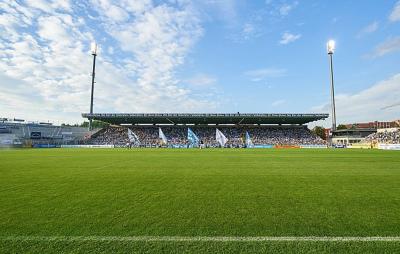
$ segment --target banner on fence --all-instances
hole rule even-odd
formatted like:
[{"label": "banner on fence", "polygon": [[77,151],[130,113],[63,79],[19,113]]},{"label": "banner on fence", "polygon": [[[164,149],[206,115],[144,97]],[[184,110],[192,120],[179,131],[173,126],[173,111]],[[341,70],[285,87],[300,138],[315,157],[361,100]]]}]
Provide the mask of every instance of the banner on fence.
[{"label": "banner on fence", "polygon": [[254,146],[250,148],[274,148],[274,145],[252,145]]},{"label": "banner on fence", "polygon": [[184,144],[172,144],[167,147],[169,148],[188,148],[188,145]]},{"label": "banner on fence", "polygon": [[114,148],[114,145],[61,145],[61,148]]},{"label": "banner on fence", "polygon": [[369,149],[373,148],[373,145],[372,144],[364,143],[355,143],[357,144],[352,144],[347,146],[347,148],[358,149]]},{"label": "banner on fence", "polygon": [[275,148],[278,149],[296,149],[301,147],[297,145],[296,145],[275,145]]},{"label": "banner on fence", "polygon": [[61,147],[59,145],[51,144],[35,144],[31,147],[36,148],[57,148]]},{"label": "banner on fence", "polygon": [[387,150],[400,150],[400,144],[378,144],[378,149]]},{"label": "banner on fence", "polygon": [[300,148],[313,149],[323,149],[328,147],[325,145],[300,145]]}]

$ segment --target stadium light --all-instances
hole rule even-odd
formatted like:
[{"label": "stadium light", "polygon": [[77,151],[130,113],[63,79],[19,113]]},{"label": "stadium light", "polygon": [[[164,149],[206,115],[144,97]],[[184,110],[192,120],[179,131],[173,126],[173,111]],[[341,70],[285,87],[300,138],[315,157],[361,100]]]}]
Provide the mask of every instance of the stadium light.
[{"label": "stadium light", "polygon": [[327,44],[327,52],[329,56],[330,66],[330,73],[331,93],[331,98],[332,118],[332,132],[335,131],[336,131],[336,118],[335,101],[334,82],[333,63],[333,54],[335,50],[335,41],[333,40],[329,40]]},{"label": "stadium light", "polygon": [[97,54],[97,44],[94,42],[92,42],[91,45],[91,51],[92,55]]},{"label": "stadium light", "polygon": [[[92,75],[91,92],[90,110],[90,115],[94,114],[93,113],[93,102],[94,92],[95,74],[95,65],[97,53],[97,44],[94,42],[92,42],[91,45],[91,52],[93,56],[93,62]],[[92,119],[90,116],[89,121],[89,131],[93,130],[92,129]]]},{"label": "stadium light", "polygon": [[333,40],[329,40],[327,44],[327,48],[328,54],[333,54],[335,50],[335,41]]}]

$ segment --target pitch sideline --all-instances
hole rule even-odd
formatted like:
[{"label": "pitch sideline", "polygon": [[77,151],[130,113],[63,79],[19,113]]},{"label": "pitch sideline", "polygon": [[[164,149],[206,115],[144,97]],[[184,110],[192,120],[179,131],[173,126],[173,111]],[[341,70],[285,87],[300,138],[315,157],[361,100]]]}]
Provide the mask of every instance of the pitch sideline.
[{"label": "pitch sideline", "polygon": [[285,242],[400,242],[400,236],[390,236],[382,237],[378,236],[368,237],[359,237],[355,236],[343,237],[327,236],[323,237],[319,236],[307,236],[303,237],[287,236],[262,236],[256,237],[247,236],[249,237],[227,236],[175,236],[0,236],[0,241],[37,241],[44,242],[57,241],[55,242],[91,241],[110,242],[108,241],[129,242],[274,242],[278,241]]}]

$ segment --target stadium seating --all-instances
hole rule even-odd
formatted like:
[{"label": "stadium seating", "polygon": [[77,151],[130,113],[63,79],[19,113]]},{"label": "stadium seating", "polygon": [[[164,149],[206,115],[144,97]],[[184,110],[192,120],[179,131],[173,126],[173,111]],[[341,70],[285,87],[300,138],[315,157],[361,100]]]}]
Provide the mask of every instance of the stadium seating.
[{"label": "stadium seating", "polygon": [[[254,145],[288,145],[292,146],[303,145],[325,145],[326,141],[313,134],[306,126],[278,126],[274,127],[268,126],[189,126],[199,138],[202,144],[206,147],[219,147],[215,137],[216,127],[229,139],[225,147],[243,147],[245,142],[245,136],[247,130]],[[119,127],[114,126],[105,128],[99,131],[86,141],[87,144],[96,145],[110,145],[123,146],[129,143],[128,132],[128,127]],[[130,126],[129,128],[137,135],[141,146],[150,147],[156,147],[160,145],[160,141],[158,132],[159,126]],[[183,145],[188,144],[187,133],[187,126],[162,126],[161,128],[168,140],[168,145]]]},{"label": "stadium seating", "polygon": [[366,141],[372,143],[394,144],[400,144],[400,130],[395,130],[397,131],[389,131],[377,132],[370,135],[366,137]]},{"label": "stadium seating", "polygon": [[33,145],[36,144],[51,144],[55,145],[70,144],[80,144],[84,138],[88,133],[87,128],[78,127],[72,126],[60,126],[46,125],[30,123],[12,123],[10,122],[6,123],[2,122],[4,123],[0,123],[0,143],[11,144],[15,144],[24,143]]}]

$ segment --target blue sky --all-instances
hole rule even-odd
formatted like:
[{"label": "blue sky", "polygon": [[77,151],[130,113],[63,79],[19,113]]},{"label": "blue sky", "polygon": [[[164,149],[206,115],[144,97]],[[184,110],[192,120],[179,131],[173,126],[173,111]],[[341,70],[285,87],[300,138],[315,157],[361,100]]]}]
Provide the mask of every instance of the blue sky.
[{"label": "blue sky", "polygon": [[[83,120],[79,114],[89,109],[91,59],[90,43],[95,40],[99,44],[95,97],[95,112],[222,112],[273,113],[330,112],[329,68],[325,45],[328,39],[335,39],[337,47],[334,57],[338,122],[349,123],[360,121],[400,119],[400,1],[361,1],[261,0],[257,1],[231,0],[170,0],[166,1],[146,0],[135,1],[121,0],[62,1],[28,0],[24,1],[2,0],[0,6],[0,117],[75,123]],[[329,125],[328,121],[317,124]]]}]

